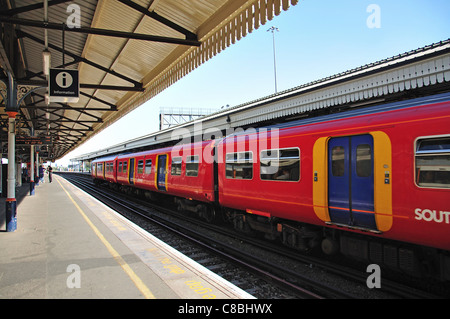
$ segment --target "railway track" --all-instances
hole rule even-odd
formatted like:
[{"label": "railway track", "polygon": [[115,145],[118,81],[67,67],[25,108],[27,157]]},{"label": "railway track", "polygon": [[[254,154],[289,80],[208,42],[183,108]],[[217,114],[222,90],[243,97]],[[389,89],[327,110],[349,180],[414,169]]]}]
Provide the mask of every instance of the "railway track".
[{"label": "railway track", "polygon": [[336,298],[430,298],[437,297],[396,283],[383,280],[383,289],[368,289],[366,283],[367,273],[340,266],[309,256],[305,256],[258,238],[249,238],[233,231],[176,213],[173,209],[142,201],[107,189],[95,187],[89,177],[81,177],[71,174],[62,174],[67,180],[86,191],[184,254],[258,298],[271,299],[282,299],[305,298],[313,299]]}]

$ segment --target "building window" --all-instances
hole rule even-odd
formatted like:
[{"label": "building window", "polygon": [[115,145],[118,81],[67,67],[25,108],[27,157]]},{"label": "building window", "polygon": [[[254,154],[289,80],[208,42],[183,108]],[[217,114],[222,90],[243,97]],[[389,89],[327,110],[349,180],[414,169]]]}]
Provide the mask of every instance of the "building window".
[{"label": "building window", "polygon": [[173,175],[181,175],[181,171],[182,159],[181,157],[174,157],[172,158],[171,173]]},{"label": "building window", "polygon": [[230,153],[226,154],[226,177],[233,179],[253,179],[253,152],[241,152],[239,153]]},{"label": "building window", "polygon": [[300,150],[297,148],[290,149],[283,149],[267,150],[261,151],[260,158],[261,165],[260,168],[260,176],[262,180],[296,181],[299,181],[300,177]]},{"label": "building window", "polygon": [[424,138],[417,140],[415,151],[415,162],[416,184],[421,187],[440,188],[450,188],[450,137],[437,137],[433,138]]},{"label": "building window", "polygon": [[197,155],[195,156],[187,156],[186,163],[186,176],[189,176],[194,177],[198,176],[199,164],[199,156]]}]

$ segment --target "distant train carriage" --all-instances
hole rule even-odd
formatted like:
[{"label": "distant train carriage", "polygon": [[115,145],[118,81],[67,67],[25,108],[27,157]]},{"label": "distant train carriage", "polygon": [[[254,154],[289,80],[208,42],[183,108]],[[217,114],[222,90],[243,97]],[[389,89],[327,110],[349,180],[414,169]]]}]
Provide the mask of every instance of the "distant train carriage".
[{"label": "distant train carriage", "polygon": [[[114,166],[112,166],[110,157],[99,159],[93,162],[96,166],[96,170],[92,170],[93,177],[100,180],[111,181],[112,176],[116,177],[115,181],[130,193],[134,189],[174,195],[180,197],[179,204],[181,209],[188,208],[192,206],[197,207],[197,202],[214,202],[214,181],[212,159],[213,143],[209,141],[196,143],[189,145],[183,145],[161,149],[121,155],[114,158]],[[114,167],[114,175],[108,171],[103,167]],[[150,198],[153,194],[143,193]],[[105,173],[97,173],[101,171]]]},{"label": "distant train carriage", "polygon": [[101,158],[94,160],[91,164],[91,174],[95,180],[104,180],[112,183],[116,183],[117,181],[116,168],[115,168],[117,156],[109,156],[107,157]]}]

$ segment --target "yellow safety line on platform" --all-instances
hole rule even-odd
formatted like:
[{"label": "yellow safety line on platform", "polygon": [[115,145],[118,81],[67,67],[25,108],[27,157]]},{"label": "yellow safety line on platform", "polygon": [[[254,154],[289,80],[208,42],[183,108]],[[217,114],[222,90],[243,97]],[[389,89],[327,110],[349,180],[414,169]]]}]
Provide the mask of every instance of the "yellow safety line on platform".
[{"label": "yellow safety line on platform", "polygon": [[94,224],[90,220],[84,212],[74,200],[67,190],[64,187],[61,183],[57,180],[59,184],[85,220],[94,232],[99,238],[106,247],[110,253],[127,275],[128,275],[135,285],[147,299],[156,299],[152,292],[149,289],[137,275],[120,255],[112,246]]}]

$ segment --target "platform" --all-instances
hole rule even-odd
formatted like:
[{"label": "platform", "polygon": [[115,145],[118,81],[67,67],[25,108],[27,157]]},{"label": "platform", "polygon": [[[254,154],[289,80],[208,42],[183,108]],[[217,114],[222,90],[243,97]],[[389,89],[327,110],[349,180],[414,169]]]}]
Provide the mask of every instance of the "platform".
[{"label": "platform", "polygon": [[0,298],[112,298],[135,299],[139,298],[162,299],[199,299],[206,298],[229,299],[254,298],[249,294],[203,267],[146,232],[80,189],[74,186],[61,177],[54,175],[53,183],[46,182],[37,186],[35,196],[25,195],[17,207],[18,221],[18,229],[10,234],[0,227]]}]

